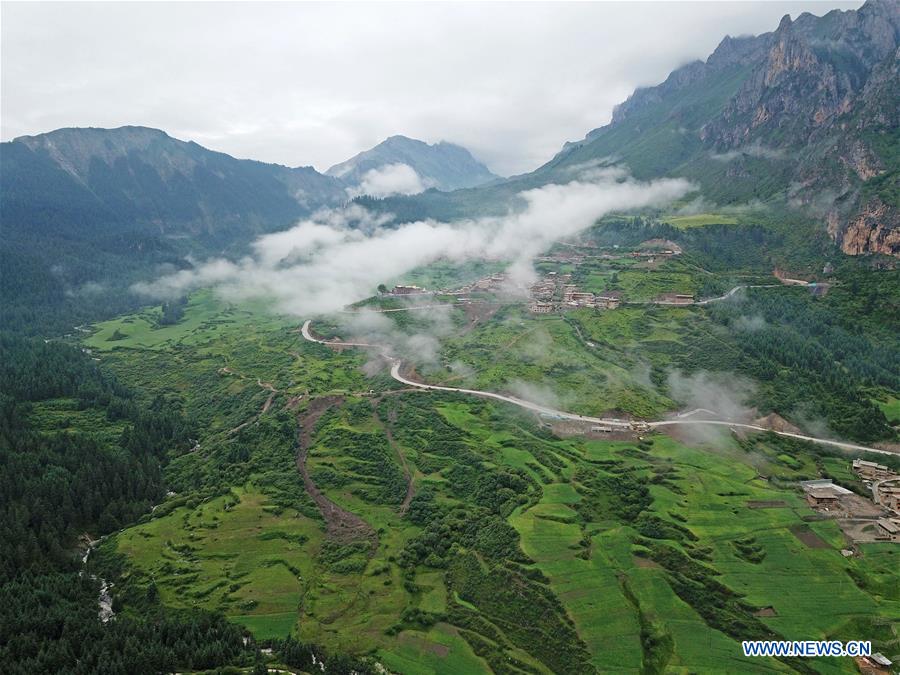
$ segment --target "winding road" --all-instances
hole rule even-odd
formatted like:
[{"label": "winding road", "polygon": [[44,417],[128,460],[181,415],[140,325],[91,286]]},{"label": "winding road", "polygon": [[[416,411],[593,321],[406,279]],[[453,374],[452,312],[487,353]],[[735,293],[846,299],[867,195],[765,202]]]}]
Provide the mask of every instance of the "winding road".
[{"label": "winding road", "polygon": [[780,286],[780,284],[763,284],[761,285],[739,285],[733,288],[721,296],[697,301],[693,304],[700,306],[729,299],[740,290],[750,288],[772,288]]},{"label": "winding road", "polygon": [[[685,419],[699,412],[712,412],[700,409],[682,415],[676,419],[648,422],[586,416],[555,409],[512,396],[479,390],[425,384],[408,379],[401,374],[402,360],[389,354],[383,345],[359,342],[328,341],[314,337],[310,330],[311,320],[305,320],[300,332],[305,339],[311,342],[334,347],[356,347],[378,350],[382,357],[391,363],[391,377],[402,384],[419,389],[460,393],[501,401],[553,418],[592,423],[626,430],[641,431],[665,426],[680,425],[695,425],[720,426],[772,433],[781,436],[823,444],[847,450],[888,455],[896,455],[896,453],[876,448],[789,432],[770,429],[757,425],[719,420]],[[737,286],[724,296],[707,301],[719,300],[732,295],[744,286]]]}]

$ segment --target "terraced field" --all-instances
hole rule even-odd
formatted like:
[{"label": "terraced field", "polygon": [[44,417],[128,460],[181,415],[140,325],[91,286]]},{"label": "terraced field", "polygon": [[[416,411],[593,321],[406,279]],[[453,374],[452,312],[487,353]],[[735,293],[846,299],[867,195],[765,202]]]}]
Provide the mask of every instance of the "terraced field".
[{"label": "terraced field", "polygon": [[[296,333],[296,324],[202,296],[190,303],[184,323],[156,330],[150,312],[135,335],[110,342],[101,336],[139,325],[138,318],[105,324],[89,341],[104,366],[148,393],[177,399],[197,430],[197,446],[167,466],[173,494],[142,522],[106,540],[103,553],[122,557],[122,601],[152,594],[169,606],[217,609],[262,640],[291,635],[327,650],[369,654],[389,669],[405,673],[508,672],[783,672],[797,668],[793,662],[743,659],[738,639],[762,635],[798,639],[870,637],[885,654],[900,651],[896,622],[900,599],[892,589],[900,580],[890,552],[873,544],[852,560],[841,557],[842,537],[831,522],[817,522],[792,482],[824,472],[852,480],[845,460],[798,442],[764,435],[746,441],[726,435],[688,445],[663,435],[618,442],[555,438],[519,409],[451,394],[401,391],[384,371],[363,373],[366,354],[308,343]],[[679,345],[696,310],[576,312],[568,319],[534,317],[509,309],[444,346],[458,356],[463,345],[479,350],[476,365],[492,359],[496,366],[472,377],[491,385],[508,366],[523,376],[553,372],[556,385],[592,394],[595,407],[625,409],[623,391],[643,392],[629,410],[663,410],[669,405],[615,355],[651,341]],[[335,530],[326,503],[358,520],[361,526]],[[851,672],[852,662],[818,660],[811,665],[821,672]],[[565,365],[592,349],[599,353],[582,372],[566,372]],[[41,407],[35,414],[62,417],[65,401]]]}]

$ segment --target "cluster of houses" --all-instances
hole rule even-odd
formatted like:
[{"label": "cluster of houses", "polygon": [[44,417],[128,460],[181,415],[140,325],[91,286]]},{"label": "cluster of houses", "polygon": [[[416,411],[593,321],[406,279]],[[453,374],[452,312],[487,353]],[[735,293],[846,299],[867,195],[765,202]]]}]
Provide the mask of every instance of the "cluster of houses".
[{"label": "cluster of houses", "polygon": [[571,283],[572,274],[559,274],[551,272],[529,288],[531,300],[529,306],[531,312],[537,314],[546,314],[558,310],[581,308],[608,309],[616,309],[622,303],[622,295],[620,291],[608,290],[597,294],[579,290],[577,285]]},{"label": "cluster of houses", "polygon": [[853,470],[871,490],[873,502],[883,508],[889,513],[888,517],[878,519],[876,523],[880,540],[900,541],[900,476],[886,466],[875,462],[855,458],[852,465]]},{"label": "cluster of houses", "polygon": [[396,285],[389,291],[389,295],[399,296],[418,295],[428,294],[430,292],[425,289],[414,285]]},{"label": "cluster of houses", "polygon": [[677,252],[669,249],[658,251],[634,251],[629,254],[631,258],[637,259],[647,263],[652,264],[656,262],[659,257],[664,259],[675,255],[679,255],[680,251]]},{"label": "cluster of houses", "polygon": [[555,272],[548,272],[542,279],[531,286],[529,290],[532,300],[538,302],[548,302],[552,301],[557,293],[557,289],[561,286],[568,285],[573,275],[567,273],[560,275]]},{"label": "cluster of houses", "polygon": [[467,296],[472,293],[483,292],[495,292],[503,290],[507,281],[507,275],[503,273],[495,273],[477,280],[458,289],[443,289],[436,291],[431,291],[415,285],[396,285],[386,293],[393,296],[431,295],[435,294],[453,296],[460,302],[465,303],[469,301]]},{"label": "cluster of houses", "polygon": [[900,476],[884,465],[863,459],[854,459],[852,469],[869,489],[872,495],[871,502],[828,479],[805,481],[801,483],[807,503],[816,510],[837,518],[845,532],[854,540],[900,542]]},{"label": "cluster of houses", "polygon": [[507,275],[504,273],[495,273],[479,279],[462,287],[455,289],[444,289],[439,292],[443,295],[456,296],[460,302],[465,303],[469,301],[468,296],[473,293],[497,292],[505,290],[507,286]]}]

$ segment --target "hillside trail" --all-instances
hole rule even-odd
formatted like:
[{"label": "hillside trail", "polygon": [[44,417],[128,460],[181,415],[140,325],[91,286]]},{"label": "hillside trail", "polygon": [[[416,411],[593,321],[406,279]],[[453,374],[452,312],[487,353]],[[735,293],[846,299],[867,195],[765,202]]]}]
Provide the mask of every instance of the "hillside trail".
[{"label": "hillside trail", "polygon": [[[231,436],[243,429],[259,420],[260,417],[267,412],[271,407],[275,397],[279,392],[272,383],[262,381],[260,377],[255,379],[258,386],[270,392],[270,394],[264,402],[259,413],[249,419],[226,432],[226,436]],[[233,370],[232,368],[226,366],[219,369],[218,373],[221,375],[235,375],[241,380],[247,379],[246,376]]]}]

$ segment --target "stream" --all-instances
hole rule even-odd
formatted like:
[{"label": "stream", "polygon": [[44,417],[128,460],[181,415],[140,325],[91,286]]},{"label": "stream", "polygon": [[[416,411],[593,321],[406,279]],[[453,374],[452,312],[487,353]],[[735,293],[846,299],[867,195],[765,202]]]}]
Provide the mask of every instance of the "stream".
[{"label": "stream", "polygon": [[[102,623],[106,623],[114,616],[113,603],[110,591],[112,585],[101,577],[91,574],[91,578],[100,582],[100,589],[98,595],[98,616]],[[89,540],[87,548],[82,558],[82,564],[86,565],[91,552],[100,540]],[[84,569],[78,574],[83,575]]]}]

